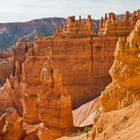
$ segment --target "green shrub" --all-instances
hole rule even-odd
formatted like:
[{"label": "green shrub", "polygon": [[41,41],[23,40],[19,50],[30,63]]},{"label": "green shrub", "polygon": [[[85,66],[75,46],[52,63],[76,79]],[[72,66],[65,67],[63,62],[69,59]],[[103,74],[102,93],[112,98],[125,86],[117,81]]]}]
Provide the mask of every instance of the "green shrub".
[{"label": "green shrub", "polygon": [[86,133],[87,133],[92,130],[92,127],[85,127],[83,132]]},{"label": "green shrub", "polygon": [[[82,134],[88,133],[87,134],[89,133],[88,132],[92,130],[92,129],[93,128],[88,126],[84,128],[83,132],[82,132],[78,130],[77,132],[73,132],[72,137],[81,135]],[[87,136],[88,136],[89,135],[87,135]]]}]

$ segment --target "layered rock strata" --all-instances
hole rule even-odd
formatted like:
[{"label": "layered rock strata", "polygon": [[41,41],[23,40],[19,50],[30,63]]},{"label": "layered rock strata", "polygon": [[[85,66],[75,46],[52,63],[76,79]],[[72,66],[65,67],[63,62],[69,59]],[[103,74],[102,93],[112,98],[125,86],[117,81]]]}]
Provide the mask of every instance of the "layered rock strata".
[{"label": "layered rock strata", "polygon": [[30,43],[23,42],[19,40],[12,48],[12,50],[4,50],[0,51],[0,80],[2,80],[10,77],[11,73],[14,74],[15,72],[15,64],[17,60],[19,64],[20,66],[20,70],[22,66],[22,64],[25,60],[26,58],[26,54],[30,47],[33,47],[33,45],[34,44]]},{"label": "layered rock strata", "polygon": [[[14,73],[14,62],[11,56],[9,57],[5,56],[7,57],[2,58],[4,57],[0,58],[0,81],[4,80],[9,77],[11,73]],[[1,53],[0,55],[1,57]]]},{"label": "layered rock strata", "polygon": [[112,82],[111,83],[102,93],[100,98],[102,109],[103,107],[103,113],[100,109],[100,111],[96,116],[94,119],[93,126],[92,136],[89,134],[81,134],[80,136],[67,138],[61,138],[62,140],[64,139],[83,140],[87,139],[92,140],[90,139],[99,140],[106,140],[110,139],[112,140],[121,139],[125,140],[127,139],[134,140],[132,139],[139,140],[140,135],[139,131],[140,127],[140,115],[139,117],[140,111],[139,109],[140,105],[140,59],[139,55],[140,51],[140,20],[138,20],[134,30],[131,32],[127,39],[126,38],[122,38],[118,41],[116,49],[114,54],[115,58],[114,62],[110,70],[110,74],[112,78]]},{"label": "layered rock strata", "polygon": [[[45,53],[48,48],[52,48],[52,57],[54,61],[53,66],[59,69],[63,76],[63,84],[67,89],[69,94],[71,95],[73,108],[75,108],[88,101],[98,96],[102,90],[104,90],[105,86],[111,82],[111,79],[109,75],[108,71],[112,64],[113,64],[114,58],[113,54],[116,46],[116,42],[118,41],[119,37],[127,37],[134,27],[135,23],[139,18],[139,11],[133,13],[133,18],[136,14],[135,22],[133,22],[133,26],[129,27],[130,24],[133,19],[128,19],[126,17],[121,21],[116,19],[109,16],[112,20],[116,20],[112,23],[114,28],[111,28],[112,33],[106,34],[100,34],[99,36],[93,35],[95,34],[92,29],[92,21],[90,15],[87,20],[76,20],[75,17],[69,17],[65,24],[63,30],[62,28],[58,28],[53,36],[48,38],[44,37],[38,37],[36,40],[36,46],[37,58],[39,58],[38,63],[45,58]],[[124,24],[126,19],[129,20],[127,26]],[[121,31],[117,30],[115,33],[113,30],[118,27]],[[111,26],[106,26],[107,30],[109,30]],[[122,25],[118,24],[123,21]],[[101,27],[105,30],[105,27]]]},{"label": "layered rock strata", "polygon": [[119,20],[117,19],[115,14],[111,12],[112,13],[108,13],[108,17],[106,13],[104,19],[102,16],[100,23],[100,29],[99,34],[102,35],[110,35],[108,36],[116,34],[117,35],[128,35],[134,28],[137,21],[140,17],[140,11],[138,10],[139,11],[135,11],[132,13],[132,17],[130,19],[130,16],[129,11],[126,11],[126,12],[123,19],[121,20]]}]

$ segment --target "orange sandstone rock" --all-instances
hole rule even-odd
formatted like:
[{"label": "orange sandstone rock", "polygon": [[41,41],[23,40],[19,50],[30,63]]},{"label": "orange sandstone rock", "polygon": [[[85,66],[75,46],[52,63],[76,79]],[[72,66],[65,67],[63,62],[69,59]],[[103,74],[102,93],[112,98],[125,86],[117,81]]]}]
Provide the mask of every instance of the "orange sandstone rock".
[{"label": "orange sandstone rock", "polygon": [[42,125],[39,129],[38,135],[40,140],[54,140],[60,137],[65,136],[69,136],[71,133],[71,128],[63,128],[51,127],[47,127],[44,125]]},{"label": "orange sandstone rock", "polygon": [[0,115],[1,115],[6,112],[6,109],[9,109],[7,108],[12,107],[13,103],[13,90],[11,88],[10,82],[7,78],[6,82],[2,88],[0,88]]},{"label": "orange sandstone rock", "polygon": [[20,69],[23,62],[24,62],[26,58],[26,54],[29,48],[28,44],[26,42],[18,41],[17,41],[14,47],[13,54],[13,58],[14,62],[18,61],[20,66]]},{"label": "orange sandstone rock", "polygon": [[[53,75],[49,75],[48,79],[48,84],[46,85],[44,86],[42,91],[39,93],[38,100],[38,107],[39,119],[47,125],[47,126],[64,128],[71,127],[72,127],[73,122],[72,121],[72,117],[71,102],[69,94],[68,96],[65,89],[63,89],[61,81],[61,75],[57,72],[59,71],[53,71]],[[47,85],[50,84],[50,87]],[[44,71],[45,70],[41,71],[44,72]],[[46,89],[47,88],[49,89]]]},{"label": "orange sandstone rock", "polygon": [[124,19],[120,20],[117,19],[115,14],[113,13],[109,13],[107,18],[107,15],[105,15],[105,18],[102,18],[100,24],[100,29],[99,34],[102,35],[118,35],[122,36],[127,35],[134,29],[136,22],[140,17],[140,12],[139,10],[134,12],[133,11],[132,18],[129,18],[129,12],[127,11],[124,16]]},{"label": "orange sandstone rock", "polygon": [[31,46],[31,44],[29,44],[22,42],[17,42],[13,48],[13,50],[12,51],[8,50],[6,50],[0,51],[0,80],[4,79],[9,78],[11,73],[14,74],[15,70],[15,63],[17,60],[20,66],[20,69],[22,64],[25,61],[26,57],[26,53]]},{"label": "orange sandstone rock", "polygon": [[1,132],[0,133],[0,139],[5,140],[18,140],[22,138],[24,133],[23,134],[22,125],[22,120],[18,115],[15,109],[11,108],[7,111],[8,112],[3,115],[5,115],[5,119],[4,120],[2,119],[3,120],[0,119],[0,123],[4,123],[2,122],[1,121],[4,121],[5,123]]},{"label": "orange sandstone rock", "polygon": [[70,97],[67,93],[66,89],[62,87],[62,76],[63,75],[59,74],[58,70],[54,70],[52,67],[50,58],[48,58],[48,61],[44,68],[42,69],[41,74],[41,79],[43,86],[42,90],[41,91],[38,96],[38,108],[39,120],[44,123],[44,127],[40,129],[39,133],[41,138],[40,137],[41,140],[48,139],[52,140],[59,137],[66,135],[70,135],[72,133],[73,121],[72,116],[71,101]]},{"label": "orange sandstone rock", "polygon": [[[0,58],[0,80],[1,80],[5,79],[9,77],[11,73],[14,73],[14,62],[11,56],[9,57],[4,58]],[[0,56],[1,57],[1,53]]]},{"label": "orange sandstone rock", "polygon": [[133,140],[139,140],[140,136],[140,130],[139,132],[140,126],[140,113],[139,106],[140,108],[140,103],[138,100],[138,102],[132,105],[125,108],[100,114],[96,120],[93,124],[93,137],[91,137],[92,139],[97,140],[107,140],[109,139],[114,140],[119,139],[128,140],[126,139]]},{"label": "orange sandstone rock", "polygon": [[[62,28],[58,28],[53,36],[48,38],[46,37],[38,37],[36,40],[36,45],[32,51],[30,51],[30,55],[35,59],[36,57],[36,64],[40,65],[40,63],[47,59],[46,55],[49,47],[52,51],[53,64],[54,68],[58,68],[61,73],[62,73],[63,77],[63,84],[67,89],[69,94],[71,95],[73,108],[76,108],[84,103],[93,99],[99,95],[102,90],[104,90],[105,86],[111,82],[111,79],[109,75],[108,71],[112,64],[113,64],[114,58],[113,54],[116,46],[116,42],[118,41],[119,37],[124,37],[126,38],[129,33],[134,29],[135,22],[139,19],[139,11],[137,11],[135,21],[131,27],[127,26],[135,19],[130,19],[126,18],[129,22],[127,24],[125,20],[117,20],[114,13],[110,13],[108,18],[106,17],[105,21],[109,24],[106,28],[103,26],[103,30],[108,30],[108,34],[102,33],[98,36],[94,36],[94,32],[92,31],[91,20],[90,15],[87,20],[82,21],[80,17],[79,21],[74,18],[76,17],[69,17],[65,24],[63,30]],[[39,74],[41,69],[37,68],[38,72],[38,77],[36,74],[36,81],[40,82],[39,81]],[[112,28],[110,30],[110,24],[112,24]],[[128,16],[128,12],[126,15]],[[115,29],[118,28],[118,30]],[[105,23],[100,23],[103,24]]]},{"label": "orange sandstone rock", "polygon": [[111,84],[106,88],[104,92],[102,92],[101,101],[103,108],[104,111],[109,111],[121,108],[129,105],[135,102],[140,99],[140,59],[139,55],[140,47],[140,20],[138,20],[138,21],[135,28],[131,33],[127,39],[128,40],[122,39],[121,38],[118,42],[117,45],[115,52],[115,60],[110,70],[110,74],[113,80]]}]

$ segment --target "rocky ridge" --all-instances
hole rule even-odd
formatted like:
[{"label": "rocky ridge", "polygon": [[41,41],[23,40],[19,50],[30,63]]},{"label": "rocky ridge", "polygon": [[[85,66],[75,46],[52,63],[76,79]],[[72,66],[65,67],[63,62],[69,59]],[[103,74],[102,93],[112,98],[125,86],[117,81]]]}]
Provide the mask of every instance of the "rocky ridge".
[{"label": "rocky ridge", "polygon": [[[36,35],[42,35],[40,36],[48,35],[48,36],[52,35],[56,28],[60,26],[63,26],[66,19],[64,18],[51,17],[53,18],[49,18],[37,19],[25,22],[21,22],[5,23],[0,23],[0,51],[1,49],[3,50],[8,49],[10,47],[20,38],[25,41],[33,41]],[[100,20],[93,20],[93,27],[96,33],[98,33],[99,29],[99,24]],[[117,15],[118,20],[119,19],[122,19],[124,15],[123,14],[121,15]]]}]

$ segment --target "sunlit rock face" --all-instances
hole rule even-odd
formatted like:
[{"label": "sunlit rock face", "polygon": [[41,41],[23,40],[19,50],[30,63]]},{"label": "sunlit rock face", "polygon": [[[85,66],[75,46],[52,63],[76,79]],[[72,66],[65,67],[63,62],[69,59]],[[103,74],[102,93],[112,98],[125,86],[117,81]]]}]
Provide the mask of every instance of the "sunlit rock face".
[{"label": "sunlit rock face", "polygon": [[110,111],[116,109],[122,108],[129,105],[134,103],[135,102],[140,99],[140,20],[138,20],[134,30],[131,33],[127,39],[121,39],[118,41],[116,49],[114,54],[115,58],[115,60],[110,70],[110,74],[113,80],[111,84],[102,92],[101,101],[103,108],[104,111]]},{"label": "sunlit rock face", "polygon": [[62,75],[57,71],[59,70],[54,70],[50,68],[43,68],[41,72],[41,78],[43,85],[43,87],[41,91],[38,96],[38,109],[39,117],[40,121],[44,122],[47,126],[64,128],[71,127],[72,127],[73,122],[72,121],[72,116],[71,101],[70,97],[67,93],[66,89],[62,87]]},{"label": "sunlit rock face", "polygon": [[[50,60],[49,59],[51,58],[48,58],[48,61],[45,65],[41,72],[41,76],[40,78],[42,82],[43,87],[39,94],[38,95],[38,110],[39,120],[44,123],[43,124],[44,129],[42,128],[40,128],[39,135],[40,135],[40,139],[44,140],[45,138],[50,139],[54,139],[60,137],[64,135],[69,135],[72,133],[73,123],[72,114],[71,103],[71,99],[66,90],[62,85],[62,76],[57,69],[52,69]],[[44,135],[44,132],[46,136],[42,138],[42,135]]]},{"label": "sunlit rock face", "polygon": [[[134,12],[132,18],[128,18],[129,14],[127,11],[123,20],[116,19],[114,14],[109,14],[106,20],[108,20],[108,24],[112,23],[110,24],[113,26],[110,30],[110,25],[105,28],[107,29],[101,29],[106,27],[101,25],[100,30],[108,30],[111,32],[104,33],[100,33],[96,36],[91,26],[92,22],[90,15],[86,20],[81,20],[81,16],[77,21],[74,17],[68,17],[68,18],[63,28],[58,28],[53,36],[48,38],[44,37],[38,37],[35,42],[36,42],[36,47],[33,48],[32,54],[37,53],[37,58],[36,63],[40,63],[47,58],[45,56],[49,47],[52,49],[53,64],[54,68],[58,68],[60,72],[61,72],[63,76],[63,80],[62,80],[64,87],[66,87],[69,94],[71,95],[73,108],[76,108],[84,103],[89,101],[100,95],[100,93],[111,81],[111,79],[108,72],[113,63],[114,59],[114,51],[119,37],[124,37],[125,39],[128,35],[134,28],[136,21],[140,18],[139,11]],[[105,24],[101,22],[100,24]],[[39,78],[35,80],[38,81]]]},{"label": "sunlit rock face", "polygon": [[[121,109],[108,112],[101,113],[96,119],[94,119],[93,125],[93,129],[91,139],[98,140],[104,140],[113,139],[115,140],[120,138],[124,140],[128,139],[133,140],[139,140],[140,134],[139,130],[140,128],[140,112],[139,108],[140,104],[140,101],[138,101],[132,105]],[[135,132],[135,136],[134,134]]]},{"label": "sunlit rock face", "polygon": [[44,138],[53,139],[60,137],[64,135],[69,135],[72,133],[73,125],[72,112],[71,103],[71,99],[66,90],[63,86],[62,83],[62,76],[58,71],[57,69],[54,69],[53,65],[51,49],[49,51],[49,48],[44,56],[36,55],[37,54],[33,55],[31,54],[35,52],[35,48],[31,48],[28,53],[28,56],[23,66],[23,81],[22,85],[23,105],[23,119],[26,123],[34,125],[42,122],[42,126],[39,127],[39,131],[38,134],[40,139],[46,139]]},{"label": "sunlit rock face", "polygon": [[134,28],[137,21],[140,17],[140,11],[138,10],[139,11],[134,11],[131,15],[130,17],[129,11],[126,12],[123,19],[119,20],[121,19],[117,19],[115,14],[111,12],[112,13],[105,14],[105,15],[104,19],[102,16],[100,23],[100,29],[99,34],[102,35],[114,35],[114,34],[123,36],[124,35],[128,35]]}]

